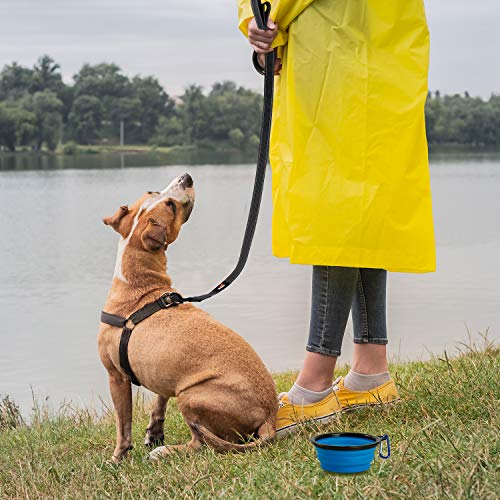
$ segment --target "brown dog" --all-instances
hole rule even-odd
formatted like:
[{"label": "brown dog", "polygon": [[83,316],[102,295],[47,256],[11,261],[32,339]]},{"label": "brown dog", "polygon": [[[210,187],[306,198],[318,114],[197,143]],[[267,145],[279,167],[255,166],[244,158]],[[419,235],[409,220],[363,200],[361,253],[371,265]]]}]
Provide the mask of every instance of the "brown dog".
[{"label": "brown dog", "polygon": [[[185,303],[156,313],[136,326],[131,337],[128,351],[131,368],[142,385],[158,395],[153,408],[145,440],[147,446],[163,440],[163,422],[168,399],[176,396],[180,410],[191,431],[192,439],[187,445],[161,446],[149,454],[154,459],[170,454],[174,450],[195,450],[205,443],[218,450],[246,450],[274,437],[277,406],[276,390],[271,376],[256,353],[243,338],[191,304]],[[121,236],[112,286],[104,310],[109,313],[126,317],[166,292],[173,291],[170,278],[166,273],[166,249],[177,237],[182,225],[189,218],[194,202],[193,182],[189,174],[176,178],[163,192],[148,192],[130,207],[122,206],[113,216],[103,219],[104,223],[114,228]],[[132,404],[130,380],[120,366],[119,357],[120,328],[101,323],[98,338],[99,355],[109,375],[110,390],[116,413],[117,442],[113,457],[118,462],[132,446],[131,439]],[[257,435],[257,440],[241,445],[241,439]]]}]

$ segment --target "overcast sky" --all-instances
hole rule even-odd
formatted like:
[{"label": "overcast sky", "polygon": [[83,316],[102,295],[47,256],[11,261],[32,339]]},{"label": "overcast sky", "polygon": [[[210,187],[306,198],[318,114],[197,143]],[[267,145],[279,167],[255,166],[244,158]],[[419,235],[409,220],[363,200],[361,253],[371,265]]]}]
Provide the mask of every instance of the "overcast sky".
[{"label": "overcast sky", "polygon": [[[196,83],[209,87],[214,81],[230,79],[249,87],[261,88],[261,81],[255,74],[250,62],[250,50],[244,37],[238,32],[236,0],[42,0],[0,0],[0,67],[15,60],[22,65],[31,66],[41,54],[50,54],[61,66],[65,81],[72,82],[72,76],[84,63],[115,62],[128,74],[156,75],[171,95],[179,95],[187,84]],[[489,96],[492,91],[500,93],[500,0],[425,0],[432,41],[431,57],[430,88],[450,93],[468,91],[473,95]]]}]

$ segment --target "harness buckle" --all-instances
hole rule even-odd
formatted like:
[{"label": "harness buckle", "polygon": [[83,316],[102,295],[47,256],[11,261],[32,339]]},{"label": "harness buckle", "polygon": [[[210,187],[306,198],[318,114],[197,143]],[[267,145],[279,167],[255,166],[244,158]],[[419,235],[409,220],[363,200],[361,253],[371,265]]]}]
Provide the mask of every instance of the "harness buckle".
[{"label": "harness buckle", "polygon": [[166,292],[160,296],[157,300],[158,304],[164,309],[184,303],[183,297],[179,293],[175,292]]}]

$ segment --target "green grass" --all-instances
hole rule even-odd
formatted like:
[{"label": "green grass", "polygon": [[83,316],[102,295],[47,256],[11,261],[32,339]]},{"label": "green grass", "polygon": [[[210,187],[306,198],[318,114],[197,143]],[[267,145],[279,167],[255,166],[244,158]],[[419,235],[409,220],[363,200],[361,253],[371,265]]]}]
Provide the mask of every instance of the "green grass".
[{"label": "green grass", "polygon": [[[128,459],[117,466],[108,462],[114,447],[114,420],[110,412],[98,419],[91,411],[73,410],[66,405],[55,417],[37,411],[29,427],[21,423],[17,428],[0,430],[0,497],[38,497],[73,498],[100,497],[153,498],[222,496],[236,498],[369,498],[497,498],[500,491],[498,455],[498,405],[500,397],[499,376],[499,348],[487,343],[480,348],[471,345],[453,360],[445,356],[428,361],[392,365],[392,372],[405,401],[391,408],[368,409],[344,414],[337,421],[319,429],[314,426],[303,427],[299,433],[247,454],[216,454],[210,448],[191,456],[180,454],[157,464],[146,461],[146,451],[141,444],[147,421],[147,403],[140,397],[135,400],[133,435],[135,446]],[[369,472],[351,476],[325,473],[319,467],[309,437],[319,431],[358,431],[376,434],[388,433],[392,441],[392,457],[386,461],[377,458]],[[187,442],[189,432],[174,404],[170,404],[166,420],[166,439],[169,444]],[[293,382],[294,374],[276,375],[277,390],[284,390]]]}]

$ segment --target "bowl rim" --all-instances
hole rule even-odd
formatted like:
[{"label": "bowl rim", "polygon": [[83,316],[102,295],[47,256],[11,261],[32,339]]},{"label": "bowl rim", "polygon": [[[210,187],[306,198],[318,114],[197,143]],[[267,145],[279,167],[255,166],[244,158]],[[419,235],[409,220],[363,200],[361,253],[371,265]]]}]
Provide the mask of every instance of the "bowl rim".
[{"label": "bowl rim", "polygon": [[[327,450],[346,451],[352,451],[369,449],[377,447],[382,440],[384,436],[376,436],[364,433],[346,432],[339,433],[327,433],[316,435],[310,438],[311,443],[316,447]],[[355,437],[368,439],[373,442],[361,445],[352,445],[348,446],[342,445],[336,445],[321,443],[320,440],[329,437]]]}]

